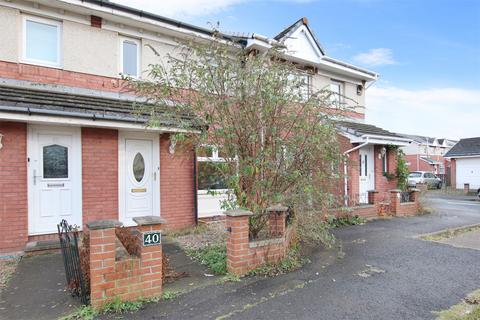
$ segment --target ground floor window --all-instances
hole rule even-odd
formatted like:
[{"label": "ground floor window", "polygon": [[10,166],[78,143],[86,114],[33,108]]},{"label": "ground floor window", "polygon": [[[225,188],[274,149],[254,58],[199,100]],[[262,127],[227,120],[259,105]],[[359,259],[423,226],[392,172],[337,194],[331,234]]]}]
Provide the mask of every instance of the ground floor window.
[{"label": "ground floor window", "polygon": [[224,176],[222,175],[220,167],[225,164],[225,160],[222,156],[221,158],[218,148],[209,146],[201,146],[197,151],[198,171],[197,175],[198,179],[198,191],[216,191],[227,190],[227,184]]}]

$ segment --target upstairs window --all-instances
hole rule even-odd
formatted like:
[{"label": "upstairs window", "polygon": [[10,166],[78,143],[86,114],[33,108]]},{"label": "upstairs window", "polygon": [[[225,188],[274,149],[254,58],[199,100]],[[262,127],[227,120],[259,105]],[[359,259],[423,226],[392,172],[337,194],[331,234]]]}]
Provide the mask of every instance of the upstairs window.
[{"label": "upstairs window", "polygon": [[122,38],[121,41],[121,73],[135,78],[139,77],[140,71],[140,42],[134,39]]},{"label": "upstairs window", "polygon": [[332,80],[330,84],[330,90],[332,94],[330,97],[332,104],[337,105],[338,105],[343,102],[344,88],[343,90],[344,85],[343,83],[338,81]]},{"label": "upstairs window", "polygon": [[61,67],[61,22],[35,17],[24,17],[23,22],[23,50],[22,59],[24,62],[38,64],[53,67]]}]

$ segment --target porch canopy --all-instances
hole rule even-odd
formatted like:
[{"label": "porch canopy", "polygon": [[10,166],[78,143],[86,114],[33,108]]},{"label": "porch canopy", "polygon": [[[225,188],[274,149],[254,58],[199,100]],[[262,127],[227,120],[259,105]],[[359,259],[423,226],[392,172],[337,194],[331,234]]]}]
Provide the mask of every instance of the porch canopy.
[{"label": "porch canopy", "polygon": [[343,135],[350,139],[351,144],[360,144],[356,148],[370,144],[371,145],[384,145],[405,146],[409,144],[412,140],[404,137],[396,133],[391,132],[373,125],[363,123],[346,121],[337,121],[337,127]]},{"label": "porch canopy", "polygon": [[[90,90],[89,94],[79,94],[75,92],[75,88],[69,88],[74,92],[67,92],[66,87],[58,86],[58,88],[44,86],[38,88],[19,86],[0,85],[0,120],[36,123],[76,125],[83,126],[125,129],[136,129],[169,132],[196,132],[202,129],[194,115],[178,111],[174,101],[168,101],[162,105],[150,103],[143,98],[130,95]],[[155,126],[148,126],[149,114],[153,109],[155,114]],[[147,111],[142,112],[142,107],[148,106]]]}]

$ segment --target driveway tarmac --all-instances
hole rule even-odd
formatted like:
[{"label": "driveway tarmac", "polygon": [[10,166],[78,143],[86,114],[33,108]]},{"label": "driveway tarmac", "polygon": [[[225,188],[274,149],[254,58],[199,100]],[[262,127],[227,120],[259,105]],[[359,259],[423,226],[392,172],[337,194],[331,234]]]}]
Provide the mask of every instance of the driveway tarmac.
[{"label": "driveway tarmac", "polygon": [[343,319],[435,319],[433,312],[447,308],[457,303],[469,293],[480,287],[480,250],[454,247],[450,245],[421,240],[417,236],[449,228],[480,223],[480,205],[464,199],[445,199],[439,194],[430,197],[429,203],[437,212],[429,215],[373,221],[364,225],[337,229],[335,233],[342,244],[341,250],[320,250],[311,258],[312,262],[296,272],[274,278],[249,278],[241,282],[199,289],[183,295],[174,300],[147,306],[143,311],[124,316],[128,319]]}]

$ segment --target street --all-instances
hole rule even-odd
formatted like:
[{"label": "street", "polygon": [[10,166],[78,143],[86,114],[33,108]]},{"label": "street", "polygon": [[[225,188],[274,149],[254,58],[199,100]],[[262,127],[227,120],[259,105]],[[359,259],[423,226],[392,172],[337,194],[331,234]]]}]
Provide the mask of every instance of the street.
[{"label": "street", "polygon": [[480,203],[461,198],[433,194],[427,203],[437,211],[432,214],[408,218],[397,218],[373,221],[363,225],[337,229],[335,235],[342,244],[341,248],[316,252],[311,259],[312,262],[295,272],[274,278],[250,278],[238,283],[211,286],[182,295],[175,300],[149,305],[143,310],[124,317],[134,319],[335,319],[434,319],[433,311],[445,309],[458,302],[470,292],[480,287],[480,250],[464,249],[418,239],[419,235],[449,228],[480,223]]}]

